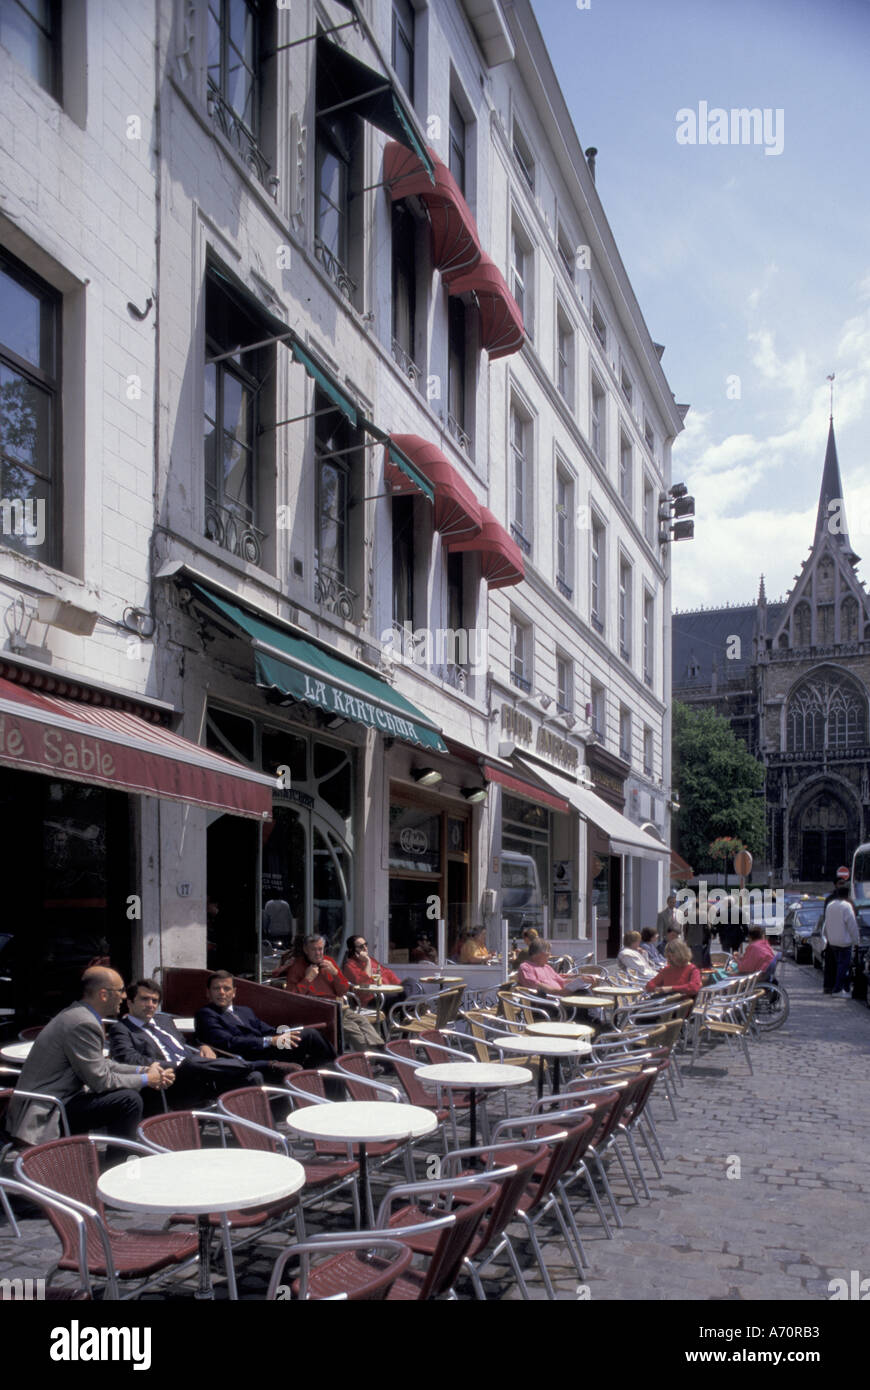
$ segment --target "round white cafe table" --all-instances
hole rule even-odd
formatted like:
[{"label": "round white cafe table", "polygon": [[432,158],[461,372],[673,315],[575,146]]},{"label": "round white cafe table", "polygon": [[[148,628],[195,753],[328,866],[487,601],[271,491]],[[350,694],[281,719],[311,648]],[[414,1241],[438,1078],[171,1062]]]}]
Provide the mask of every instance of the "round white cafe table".
[{"label": "round white cafe table", "polygon": [[425,1136],[438,1128],[437,1116],[428,1109],[403,1103],[355,1101],[351,1102],[330,1102],[301,1107],[287,1117],[286,1124],[293,1133],[316,1140],[333,1140],[358,1146],[359,1164],[358,1182],[361,1212],[367,1212],[371,1227],[375,1223],[367,1177],[366,1147],[367,1143],[402,1141]]},{"label": "round white cafe table", "polygon": [[8,1044],[0,1048],[0,1056],[4,1060],[20,1065],[26,1060],[33,1046],[33,1040],[27,1040]]},{"label": "round white cafe table", "polygon": [[593,1036],[595,1031],[593,1025],[567,1022],[537,1022],[526,1025],[526,1033],[542,1036],[579,1039]]},{"label": "round white cafe table", "polygon": [[470,1147],[475,1147],[477,1130],[476,1117],[477,1090],[498,1089],[505,1087],[523,1085],[533,1080],[532,1073],[523,1067],[500,1063],[485,1063],[471,1061],[427,1065],[421,1066],[415,1071],[415,1079],[450,1088],[468,1089],[470,1093],[469,1122],[470,1134]]},{"label": "round white cafe table", "polygon": [[253,1150],[234,1150],[222,1148],[172,1152],[139,1158],[113,1167],[99,1177],[97,1185],[101,1197],[111,1205],[127,1210],[166,1215],[186,1211],[198,1217],[200,1266],[198,1298],[209,1299],[214,1297],[211,1279],[209,1216],[249,1207],[259,1208],[293,1195],[305,1183],[305,1170],[299,1162],[283,1155]]},{"label": "round white cafe table", "polygon": [[[498,1038],[498,1047],[503,1050],[530,1053],[542,1060],[547,1057],[553,1061],[553,1094],[558,1094],[560,1087],[560,1062],[563,1057],[585,1055],[592,1051],[591,1044],[586,1040],[561,1037],[542,1036],[527,1032],[507,1038]],[[538,1087],[539,1099],[543,1092],[543,1066],[539,1068]]]},{"label": "round white cafe table", "polygon": [[434,975],[432,976],[420,977],[421,983],[434,983],[446,985],[464,983],[464,977],[449,975]]},{"label": "round white cafe table", "polygon": [[644,993],[643,987],[631,985],[604,985],[595,987],[594,993],[600,995],[605,995],[614,997],[639,995]]}]

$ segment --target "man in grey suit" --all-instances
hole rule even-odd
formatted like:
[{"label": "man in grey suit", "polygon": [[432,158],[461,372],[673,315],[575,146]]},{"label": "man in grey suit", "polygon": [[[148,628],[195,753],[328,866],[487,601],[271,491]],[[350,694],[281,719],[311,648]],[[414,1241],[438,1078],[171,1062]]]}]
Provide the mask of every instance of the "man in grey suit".
[{"label": "man in grey suit", "polygon": [[[119,1064],[102,1055],[105,1044],[103,1020],[117,1017],[124,991],[123,981],[116,972],[106,967],[91,967],[82,978],[82,999],[57,1015],[37,1036],[17,1082],[21,1090],[54,1096],[64,1103],[72,1134],[101,1129],[115,1136],[134,1139],[143,1114],[143,1088],[164,1089],[174,1082],[175,1071],[156,1062],[146,1065]],[[12,1101],[7,1117],[7,1129],[18,1141],[31,1145],[59,1137],[59,1124],[56,1107],[43,1107],[38,1100]]]}]

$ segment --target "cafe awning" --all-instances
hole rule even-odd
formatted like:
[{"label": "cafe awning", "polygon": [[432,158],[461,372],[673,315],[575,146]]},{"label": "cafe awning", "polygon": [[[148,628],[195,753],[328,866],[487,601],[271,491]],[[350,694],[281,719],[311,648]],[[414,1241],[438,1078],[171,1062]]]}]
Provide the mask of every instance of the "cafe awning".
[{"label": "cafe awning", "polygon": [[[611,853],[646,858],[659,862],[663,856],[670,856],[670,848],[656,839],[626,817],[588,788],[572,782],[547,769],[547,784],[569,801],[584,819],[592,822],[609,837]],[[531,770],[536,768],[525,759],[519,756],[518,761]]]},{"label": "cafe awning", "polygon": [[442,753],[447,751],[439,730],[422,712],[384,681],[311,642],[291,635],[278,626],[223,598],[199,583],[191,585],[202,600],[251,640],[255,658],[255,678],[258,685],[319,709],[330,716],[358,723],[389,736],[428,750]]},{"label": "cafe awning", "polygon": [[571,807],[567,800],[546,789],[533,773],[532,777],[518,775],[515,771],[499,766],[489,759],[484,759],[481,765],[481,770],[485,780],[496,783],[514,794],[554,811],[564,814],[570,813]]},{"label": "cafe awning", "polygon": [[468,292],[474,292],[478,305],[481,323],[481,346],[487,349],[490,360],[514,353],[522,347],[525,335],[522,314],[502,274],[489,256],[483,254],[477,263],[451,280],[449,287],[450,294],[457,295]]},{"label": "cafe awning", "polygon": [[694,871],[685,859],[675,850],[671,848],[670,853],[670,871],[672,880],[679,881],[688,880],[694,877]]},{"label": "cafe awning", "polygon": [[419,139],[415,129],[415,121],[392,80],[370,68],[324,36],[317,39],[317,119],[338,113],[356,111],[359,115],[416,155],[430,181],[434,181],[432,161],[424,143]]},{"label": "cafe awning", "polygon": [[390,483],[394,494],[403,495],[419,492],[431,502],[435,501],[435,488],[393,440],[387,438],[385,442],[386,456],[384,472],[386,480]]},{"label": "cafe awning", "polygon": [[173,800],[263,821],[271,818],[274,780],[204,748],[132,713],[41,693],[0,678],[0,765],[125,792]]},{"label": "cafe awning", "polygon": [[428,151],[433,167],[434,182],[417,156],[402,145],[392,142],[386,146],[384,153],[384,181],[388,185],[392,202],[416,195],[426,204],[432,230],[433,263],[447,284],[453,277],[470,269],[482,257],[476,222],[456,181],[449,169],[432,150]]},{"label": "cafe awning", "polygon": [[481,526],[481,508],[470,488],[437,446],[419,436],[402,434],[390,434],[390,445],[394,445],[433,486],[435,498],[435,527],[452,548],[452,542],[469,539],[479,533]]},{"label": "cafe awning", "polygon": [[505,529],[489,509],[482,506],[480,510],[481,525],[479,533],[471,539],[452,540],[447,548],[452,551],[476,551],[480,554],[481,572],[490,589],[512,586],[524,580],[524,562],[519,548]]}]

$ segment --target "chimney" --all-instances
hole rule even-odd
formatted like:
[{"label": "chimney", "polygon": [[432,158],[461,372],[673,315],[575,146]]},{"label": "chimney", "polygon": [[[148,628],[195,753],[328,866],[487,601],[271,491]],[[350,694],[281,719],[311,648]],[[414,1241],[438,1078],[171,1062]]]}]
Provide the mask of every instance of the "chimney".
[{"label": "chimney", "polygon": [[585,155],[593,181],[595,183],[596,167],[596,158],[598,151],[596,147],[590,147],[585,150]]}]

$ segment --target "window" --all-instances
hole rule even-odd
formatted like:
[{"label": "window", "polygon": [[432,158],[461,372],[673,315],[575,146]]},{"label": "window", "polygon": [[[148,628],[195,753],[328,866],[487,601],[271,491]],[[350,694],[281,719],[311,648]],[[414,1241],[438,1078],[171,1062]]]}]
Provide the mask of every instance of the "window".
[{"label": "window", "polygon": [[643,532],[646,540],[652,545],[655,539],[655,490],[648,478],[644,477],[643,506]]},{"label": "window", "polygon": [[621,371],[620,383],[623,394],[628,404],[632,404],[633,394],[633,384],[625,366],[622,366]]},{"label": "window", "polygon": [[246,164],[265,182],[270,168],[269,161],[262,152],[260,136],[261,78],[261,59],[260,7],[256,0],[208,0],[207,73],[209,111],[216,126],[233,144]]},{"label": "window", "polygon": [[644,726],[643,735],[643,768],[645,776],[652,777],[653,773],[653,733],[651,728]]},{"label": "window", "polygon": [[455,98],[451,96],[449,112],[449,169],[463,194],[466,192],[466,124],[461,111]]},{"label": "window", "polygon": [[393,298],[392,321],[392,351],[394,359],[416,386],[420,381],[421,373],[416,361],[416,288],[417,278],[416,255],[416,226],[413,216],[402,203],[396,203],[392,211],[392,280]]},{"label": "window", "polygon": [[605,321],[601,312],[597,304],[593,302],[592,317],[592,322],[593,330],[602,350],[606,352],[607,342],[607,331]]},{"label": "window", "polygon": [[534,194],[535,180],[535,163],[529,145],[515,121],[513,127],[513,142],[512,147],[515,160],[522,176],[530,191]]},{"label": "window", "polygon": [[512,293],[522,316],[527,335],[533,340],[533,259],[531,246],[522,230],[514,223],[512,228],[511,247],[511,287]]},{"label": "window", "polygon": [[593,375],[591,389],[591,440],[593,449],[599,459],[603,461],[605,457],[605,418],[606,400],[604,388]]},{"label": "window", "polygon": [[592,624],[600,634],[604,632],[604,604],[605,600],[604,583],[605,547],[605,532],[603,523],[593,514],[590,531],[590,608]]},{"label": "window", "polygon": [[414,99],[414,36],[415,12],[409,0],[393,0],[392,25],[392,68],[413,105]]},{"label": "window", "polygon": [[812,644],[811,631],[811,610],[809,604],[802,602],[797,605],[794,612],[794,635],[795,647],[800,648],[808,647]]},{"label": "window", "polygon": [[557,388],[569,407],[573,410],[574,398],[575,336],[570,320],[559,305],[557,311],[557,333],[556,376]]},{"label": "window", "polygon": [[603,741],[605,737],[605,688],[593,679],[590,684],[590,722],[592,730]]},{"label": "window", "polygon": [[511,471],[510,486],[511,508],[511,532],[525,554],[531,554],[531,542],[527,537],[531,535],[532,512],[531,507],[531,484],[529,450],[531,423],[521,412],[517,404],[512,402],[510,412],[510,445]]},{"label": "window", "polygon": [[560,713],[572,713],[574,705],[574,682],[573,663],[569,658],[557,653],[556,658],[556,695],[557,705]]},{"label": "window", "polygon": [[392,617],[394,625],[401,629],[404,623],[414,624],[414,499],[410,497],[394,497],[392,502]]},{"label": "window", "polygon": [[619,490],[620,496],[627,506],[631,509],[632,501],[633,461],[631,444],[624,434],[620,435],[619,474]]},{"label": "window", "polygon": [[339,410],[330,408],[330,401],[318,388],[314,396],[315,424],[314,446],[316,486],[315,559],[316,568],[314,598],[326,610],[347,621],[353,620],[360,584],[358,554],[360,547],[359,538],[352,535],[352,494],[359,491],[352,487],[360,444],[358,434]]},{"label": "window", "polygon": [[[256,308],[226,286],[226,282],[210,271],[206,281],[206,353],[204,407],[205,484],[205,533],[208,538],[252,564],[261,564],[264,533],[259,527],[258,469],[259,423],[265,407],[264,394],[268,382],[274,389],[274,349],[241,350],[272,335],[270,329],[256,313]],[[233,350],[233,356],[216,362],[207,360]]]},{"label": "window", "polygon": [[655,603],[653,595],[645,589],[643,605],[643,675],[645,683],[651,687],[653,682],[654,666]]},{"label": "window", "polygon": [[59,0],[0,0],[0,42],[30,74],[32,78],[52,96],[60,100],[60,40],[61,20]]},{"label": "window", "polygon": [[563,226],[559,223],[557,231],[557,248],[560,261],[573,285],[575,278],[575,252],[572,240]]},{"label": "window", "polygon": [[619,568],[619,647],[621,657],[627,661],[631,661],[632,594],[632,572],[630,564],[626,560],[621,560]]},{"label": "window", "polygon": [[341,292],[350,300],[357,287],[348,270],[350,255],[349,203],[351,176],[352,120],[335,113],[330,119],[319,121],[317,127],[315,253]]},{"label": "window", "polygon": [[619,748],[620,756],[627,762],[631,762],[632,725],[631,714],[624,706],[620,706],[619,721]]},{"label": "window", "polygon": [[786,722],[788,751],[807,751],[816,749],[858,747],[866,743],[866,698],[862,690],[848,677],[833,673],[816,676],[800,684],[788,700]]},{"label": "window", "polygon": [[556,582],[559,592],[569,600],[573,597],[574,575],[573,548],[574,522],[574,488],[572,479],[559,470],[556,480]]},{"label": "window", "polygon": [[653,459],[655,460],[656,454],[656,441],[654,431],[648,419],[645,418],[644,425],[644,435],[645,443]]},{"label": "window", "polygon": [[15,259],[0,254],[0,494],[4,502],[0,539],[2,543],[48,565],[58,565],[61,533],[59,459],[61,391],[59,357],[61,299],[53,289],[31,275]]},{"label": "window", "polygon": [[467,371],[466,346],[467,336],[465,307],[460,299],[451,296],[448,307],[448,426],[451,433],[465,452],[470,452],[470,440],[466,429],[467,417],[466,375]]},{"label": "window", "polygon": [[532,680],[532,628],[512,614],[511,621],[511,678],[514,684],[527,693],[531,690]]}]

